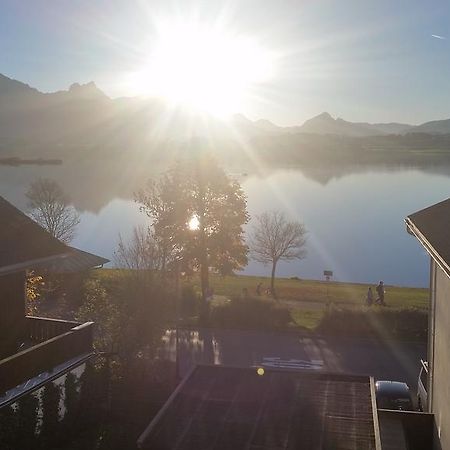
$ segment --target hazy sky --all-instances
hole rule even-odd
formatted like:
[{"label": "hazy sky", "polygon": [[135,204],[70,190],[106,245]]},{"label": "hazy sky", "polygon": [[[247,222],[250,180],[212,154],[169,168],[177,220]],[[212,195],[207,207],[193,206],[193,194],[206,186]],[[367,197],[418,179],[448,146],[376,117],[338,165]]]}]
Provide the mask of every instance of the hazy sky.
[{"label": "hazy sky", "polygon": [[73,82],[95,81],[100,88],[113,97],[129,94],[123,80],[127,74],[138,69],[154,41],[156,24],[162,19],[195,17],[203,23],[220,25],[231,33],[256,38],[261,46],[278,55],[273,77],[263,85],[255,87],[254,98],[245,101],[242,112],[254,119],[263,117],[280,124],[297,124],[323,111],[354,121],[397,121],[415,123],[450,117],[450,2],[446,0],[339,0],[291,1],[247,0],[219,1],[157,0],[153,1],[111,0],[0,0],[0,73],[25,82],[45,92],[66,89]]}]

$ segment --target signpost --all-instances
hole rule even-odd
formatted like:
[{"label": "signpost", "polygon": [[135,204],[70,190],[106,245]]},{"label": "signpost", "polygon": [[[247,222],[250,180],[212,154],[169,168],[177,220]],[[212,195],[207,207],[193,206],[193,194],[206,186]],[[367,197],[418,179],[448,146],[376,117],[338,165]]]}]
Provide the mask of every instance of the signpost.
[{"label": "signpost", "polygon": [[327,307],[328,309],[330,304],[329,297],[329,284],[328,284],[330,280],[333,275],[333,271],[329,270],[325,270],[324,269],[323,274],[327,283],[327,288],[326,292],[327,298]]}]

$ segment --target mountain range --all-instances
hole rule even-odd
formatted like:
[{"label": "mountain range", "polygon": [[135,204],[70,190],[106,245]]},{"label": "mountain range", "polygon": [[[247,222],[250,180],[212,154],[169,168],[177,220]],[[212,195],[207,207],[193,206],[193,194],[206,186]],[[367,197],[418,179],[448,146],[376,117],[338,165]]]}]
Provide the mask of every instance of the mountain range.
[{"label": "mountain range", "polygon": [[450,134],[450,119],[426,122],[420,125],[413,125],[393,122],[387,123],[350,122],[340,118],[333,118],[328,112],[324,112],[306,121],[301,126],[287,127],[279,127],[267,120],[262,119],[251,123],[255,126],[269,133],[305,133],[325,135],[332,135],[362,137],[388,135],[404,135],[408,133]]},{"label": "mountain range", "polygon": [[163,101],[155,99],[129,98],[110,99],[92,82],[85,84],[73,83],[68,90],[51,93],[43,93],[28,85],[0,74],[0,146],[15,141],[48,143],[62,145],[73,143],[89,145],[101,144],[128,145],[142,145],[148,142],[178,140],[200,136],[205,132],[221,139],[236,139],[236,133],[245,138],[298,134],[331,135],[354,137],[405,135],[413,133],[426,133],[432,135],[450,134],[450,119],[427,122],[417,126],[399,123],[376,123],[350,122],[340,118],[333,118],[327,111],[310,119],[298,126],[280,127],[265,119],[253,121],[242,115],[234,115],[228,124],[208,115],[196,116],[187,110],[180,109],[172,110]]}]

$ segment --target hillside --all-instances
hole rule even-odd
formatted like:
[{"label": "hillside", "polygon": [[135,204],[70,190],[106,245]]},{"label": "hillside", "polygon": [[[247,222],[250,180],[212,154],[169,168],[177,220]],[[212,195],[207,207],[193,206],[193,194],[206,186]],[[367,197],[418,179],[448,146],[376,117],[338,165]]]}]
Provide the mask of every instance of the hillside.
[{"label": "hillside", "polygon": [[445,120],[439,120],[427,122],[414,128],[413,131],[417,133],[440,134],[446,134],[450,133],[450,118]]}]

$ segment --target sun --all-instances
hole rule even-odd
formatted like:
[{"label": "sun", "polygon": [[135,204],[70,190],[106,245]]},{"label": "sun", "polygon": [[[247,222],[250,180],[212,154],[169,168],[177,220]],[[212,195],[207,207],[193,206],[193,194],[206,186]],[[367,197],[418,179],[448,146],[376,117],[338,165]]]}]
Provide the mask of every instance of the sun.
[{"label": "sun", "polygon": [[193,215],[190,220],[189,219],[188,226],[189,230],[194,231],[198,230],[200,226],[200,222],[198,217],[197,215]]},{"label": "sun", "polygon": [[274,60],[270,52],[262,48],[256,40],[249,37],[237,36],[216,28],[212,28],[196,23],[171,22],[158,25],[156,39],[147,57],[143,68],[136,73],[133,81],[135,90],[145,95],[161,97],[177,105],[186,106],[220,116],[231,114],[239,111],[245,96],[250,95],[250,91],[255,85],[272,78]]}]

